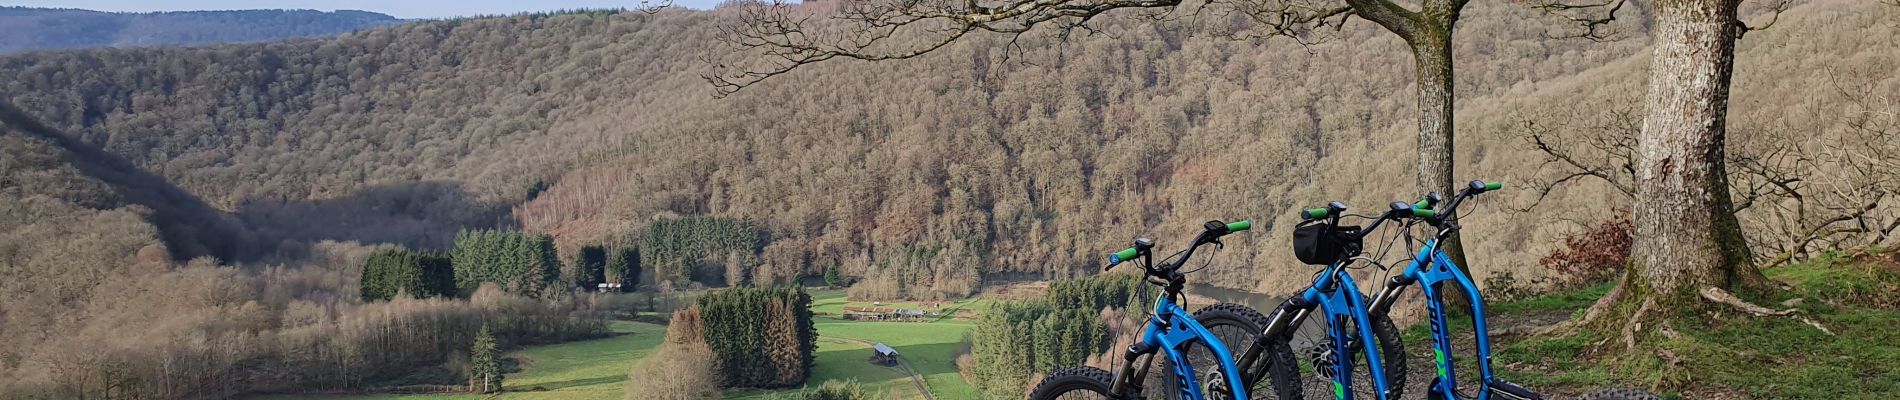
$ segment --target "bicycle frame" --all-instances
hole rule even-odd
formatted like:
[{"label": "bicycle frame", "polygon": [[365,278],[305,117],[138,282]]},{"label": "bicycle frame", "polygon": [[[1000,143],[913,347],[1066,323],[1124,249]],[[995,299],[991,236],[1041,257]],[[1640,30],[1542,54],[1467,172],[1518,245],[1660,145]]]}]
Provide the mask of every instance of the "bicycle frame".
[{"label": "bicycle frame", "polygon": [[[1344,261],[1327,266],[1307,288],[1285,302],[1277,309],[1268,326],[1258,340],[1279,340],[1283,331],[1301,325],[1315,306],[1321,306],[1329,323],[1327,332],[1333,344],[1331,364],[1333,369],[1333,391],[1336,399],[1352,399],[1352,362],[1354,358],[1350,339],[1356,337],[1359,343],[1369,343],[1376,346],[1378,341],[1370,322],[1370,315],[1356,282],[1344,269]],[[1381,400],[1387,399],[1390,392],[1382,358],[1378,351],[1365,351],[1373,387]],[[1242,363],[1249,365],[1257,361],[1263,346],[1257,343],[1242,357]],[[1346,332],[1341,322],[1350,319],[1358,327],[1357,332]]]},{"label": "bicycle frame", "polygon": [[1446,400],[1466,399],[1458,393],[1454,361],[1456,357],[1452,350],[1448,318],[1445,311],[1442,285],[1448,282],[1457,284],[1469,301],[1476,345],[1476,354],[1482,387],[1474,400],[1489,400],[1495,392],[1505,399],[1542,399],[1538,395],[1514,384],[1495,378],[1491,364],[1492,353],[1482,297],[1475,283],[1447,256],[1438,248],[1439,240],[1430,240],[1420,250],[1399,276],[1395,277],[1373,297],[1369,311],[1384,314],[1406,286],[1417,282],[1424,294],[1431,322],[1436,377],[1429,391]]},{"label": "bicycle frame", "polygon": [[1114,393],[1121,394],[1125,386],[1122,382],[1139,382],[1143,377],[1133,371],[1134,360],[1143,355],[1152,355],[1158,350],[1171,360],[1174,367],[1173,374],[1184,398],[1190,400],[1202,400],[1206,398],[1202,390],[1199,378],[1181,350],[1189,344],[1198,343],[1207,346],[1221,364],[1218,378],[1224,379],[1234,398],[1241,399],[1250,398],[1240,372],[1229,349],[1187,311],[1175,303],[1170,294],[1164,293],[1157,299],[1155,309],[1141,337],[1141,342],[1130,348],[1122,369],[1116,375]]},{"label": "bicycle frame", "polygon": [[[1287,330],[1301,325],[1314,305],[1324,304],[1330,321],[1339,321],[1340,314],[1351,313],[1360,327],[1360,342],[1377,345],[1376,337],[1367,325],[1368,315],[1386,313],[1406,285],[1419,283],[1424,293],[1431,320],[1436,378],[1427,391],[1429,399],[1464,400],[1458,393],[1448,320],[1444,308],[1442,286],[1449,282],[1457,284],[1470,301],[1479,368],[1483,386],[1475,400],[1490,400],[1493,394],[1508,400],[1542,400],[1541,396],[1522,387],[1496,378],[1491,367],[1491,348],[1482,297],[1476,285],[1439,247],[1439,242],[1458,229],[1454,220],[1427,219],[1440,228],[1434,239],[1427,241],[1399,276],[1394,277],[1365,304],[1360,304],[1359,288],[1342,269],[1345,261],[1332,264],[1301,295],[1288,299],[1274,314],[1254,346],[1246,351],[1240,362],[1253,371],[1267,340],[1282,340]],[[1337,328],[1338,324],[1330,324],[1329,335],[1334,341],[1335,398],[1350,399],[1350,365],[1340,362],[1342,356],[1347,363],[1352,359],[1346,333]],[[1415,217],[1437,218],[1441,215],[1429,208],[1440,199],[1435,193],[1418,203],[1394,203],[1392,213],[1408,213]],[[1474,181],[1445,207],[1445,214],[1453,213],[1466,197],[1503,187],[1499,182]],[[1378,351],[1367,351],[1368,367],[1381,398],[1388,396],[1387,383]],[[1301,212],[1311,218],[1322,218],[1328,210],[1311,210]],[[1389,212],[1364,229],[1369,232],[1390,216]],[[1333,212],[1344,211],[1344,205],[1328,205]],[[1344,286],[1327,292],[1327,283]],[[1249,376],[1248,382],[1256,381],[1261,377]],[[1349,311],[1338,311],[1343,306]]]},{"label": "bicycle frame", "polygon": [[[1487,387],[1497,382],[1491,367],[1491,348],[1482,297],[1475,283],[1439,249],[1437,239],[1426,243],[1399,276],[1395,277],[1373,298],[1370,311],[1384,313],[1406,286],[1417,282],[1423,291],[1430,319],[1434,354],[1433,362],[1436,370],[1436,378],[1430,390],[1446,399],[1459,399],[1454,361],[1456,356],[1452,351],[1448,317],[1444,309],[1444,294],[1440,285],[1450,282],[1457,285],[1469,300],[1476,342],[1476,354],[1482,381]],[[1480,390],[1476,400],[1488,400],[1493,390]]]},{"label": "bicycle frame", "polygon": [[[1345,259],[1330,264],[1315,277],[1313,283],[1281,304],[1269,318],[1269,322],[1255,342],[1237,362],[1254,370],[1255,364],[1263,361],[1260,356],[1269,340],[1291,340],[1286,337],[1288,330],[1298,328],[1310,315],[1313,308],[1322,306],[1328,325],[1327,334],[1333,344],[1330,361],[1333,371],[1334,395],[1336,399],[1352,399],[1352,368],[1354,343],[1365,343],[1378,346],[1379,342],[1370,322],[1370,310],[1363,294],[1345,266],[1353,260]],[[1380,400],[1387,400],[1392,397],[1381,354],[1378,350],[1365,351],[1372,386]],[[1347,332],[1342,327],[1348,318],[1358,327],[1357,332]],[[1261,376],[1247,376],[1245,381],[1256,382]],[[1376,229],[1376,224],[1365,229]]]}]

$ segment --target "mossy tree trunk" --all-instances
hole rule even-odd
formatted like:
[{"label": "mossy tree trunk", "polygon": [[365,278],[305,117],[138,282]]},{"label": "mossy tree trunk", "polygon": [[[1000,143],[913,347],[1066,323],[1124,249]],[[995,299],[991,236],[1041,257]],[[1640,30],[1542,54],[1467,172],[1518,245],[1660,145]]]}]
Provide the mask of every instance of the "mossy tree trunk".
[{"label": "mossy tree trunk", "polygon": [[[1620,344],[1635,357],[1658,344],[1650,341],[1670,337],[1671,319],[1698,318],[1715,309],[1752,307],[1729,292],[1764,294],[1773,287],[1753,263],[1732,207],[1725,162],[1726,121],[1735,45],[1741,29],[1735,0],[1663,0],[1655,3],[1656,24],[1644,126],[1637,139],[1632,243],[1629,266],[1620,283],[1568,327],[1589,328],[1621,336]],[[1673,353],[1658,350],[1659,357]]]},{"label": "mossy tree trunk", "polygon": [[[1454,119],[1455,113],[1454,62],[1451,44],[1454,30],[1462,9],[1466,4],[1466,0],[1424,0],[1416,12],[1385,0],[1346,0],[1357,15],[1378,24],[1407,42],[1415,62],[1415,78],[1419,124],[1417,144],[1417,191],[1421,194],[1433,192],[1448,196],[1456,194],[1454,182]],[[1458,236],[1453,236],[1439,245],[1459,268],[1470,272]],[[1446,296],[1453,310],[1468,309],[1467,296]]]},{"label": "mossy tree trunk", "polygon": [[[1417,186],[1419,193],[1434,192],[1449,196],[1455,193],[1453,182],[1454,144],[1454,65],[1451,46],[1454,29],[1467,0],[1423,0],[1416,12],[1387,0],[1346,0],[1356,15],[1378,24],[1405,40],[1414,58],[1419,126],[1417,147],[1418,163]],[[1455,237],[1441,246],[1462,269],[1466,266],[1461,246]]]},{"label": "mossy tree trunk", "polygon": [[1737,19],[1737,0],[1668,0],[1655,3],[1658,21],[1644,128],[1639,134],[1631,276],[1644,293],[1674,301],[1693,301],[1699,288],[1754,289],[1765,287],[1760,271],[1753,266],[1732,207],[1725,163],[1726,117],[1737,30],[1742,28]]}]

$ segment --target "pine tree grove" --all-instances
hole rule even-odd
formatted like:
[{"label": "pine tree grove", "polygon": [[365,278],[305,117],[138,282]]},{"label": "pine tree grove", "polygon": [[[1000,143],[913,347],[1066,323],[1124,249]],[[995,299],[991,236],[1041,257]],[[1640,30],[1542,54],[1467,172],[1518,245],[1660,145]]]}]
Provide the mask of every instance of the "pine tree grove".
[{"label": "pine tree grove", "polygon": [[592,290],[602,283],[607,282],[606,273],[607,253],[604,247],[597,245],[589,245],[581,248],[576,256],[574,264],[570,267],[576,274],[573,280],[578,287],[588,290]]},{"label": "pine tree grove", "polygon": [[649,223],[640,243],[643,264],[652,267],[655,281],[672,280],[679,284],[691,280],[694,268],[702,263],[726,261],[733,253],[756,257],[761,245],[762,231],[749,220],[723,217],[688,217],[673,219],[658,219]]},{"label": "pine tree grove", "polygon": [[544,234],[530,234],[509,230],[467,230],[457,235],[451,254],[454,266],[454,280],[457,287],[464,291],[471,291],[482,283],[494,283],[506,292],[531,296],[540,295],[559,281],[561,266],[552,238]]},{"label": "pine tree grove", "polygon": [[403,292],[414,298],[424,298],[446,295],[454,295],[456,291],[450,260],[446,257],[427,252],[417,252],[404,249],[384,249],[373,253],[366,261],[362,271],[361,288],[361,297],[366,301],[388,300]]},{"label": "pine tree grove", "polygon": [[1135,275],[1109,275],[1082,279],[1052,282],[1046,295],[1037,300],[1000,302],[982,313],[971,333],[971,353],[974,363],[969,370],[974,382],[987,382],[980,388],[990,398],[1019,398],[1029,383],[1026,378],[1038,373],[1047,374],[1065,366],[1082,365],[1089,356],[1103,351],[1114,341],[1100,312],[1104,307],[1141,314],[1150,304],[1154,289]]},{"label": "pine tree grove", "polygon": [[780,286],[763,288],[733,288],[706,295],[699,299],[696,312],[701,320],[702,335],[712,350],[722,388],[743,387],[774,388],[802,385],[811,372],[816,335],[809,306],[812,299],[802,288]]},{"label": "pine tree grove", "polygon": [[617,248],[608,259],[606,266],[609,279],[620,284],[620,291],[634,291],[640,282],[642,270],[639,248],[632,246]]}]

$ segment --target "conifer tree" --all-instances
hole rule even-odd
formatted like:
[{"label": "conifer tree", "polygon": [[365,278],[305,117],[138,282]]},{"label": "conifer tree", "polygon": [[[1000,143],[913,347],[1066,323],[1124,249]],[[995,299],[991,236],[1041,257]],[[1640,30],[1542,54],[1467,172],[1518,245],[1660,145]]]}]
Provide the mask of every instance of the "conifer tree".
[{"label": "conifer tree", "polygon": [[535,234],[526,238],[524,246],[529,262],[529,267],[525,277],[524,287],[541,289],[536,292],[542,295],[551,295],[562,292],[559,286],[567,286],[559,284],[563,266],[560,260],[557,249],[551,236],[546,234]]},{"label": "conifer tree", "polygon": [[499,364],[499,347],[488,326],[485,323],[474,340],[470,353],[470,370],[468,376],[470,380],[470,390],[477,393],[495,393],[501,391],[503,375]]},{"label": "conifer tree", "polygon": [[433,253],[411,251],[403,249],[385,249],[373,253],[364,264],[360,286],[360,295],[366,301],[388,300],[400,293],[405,293],[413,298],[425,298],[455,293],[452,268],[446,258]]},{"label": "conifer tree", "polygon": [[575,271],[577,275],[574,280],[575,284],[581,288],[590,290],[607,281],[606,274],[607,253],[604,247],[597,245],[589,245],[581,248],[576,256],[575,265],[571,266],[571,270]]},{"label": "conifer tree", "polygon": [[620,291],[634,291],[641,279],[641,267],[639,248],[632,246],[618,248],[608,260],[607,267],[608,273],[614,281],[620,283]]}]

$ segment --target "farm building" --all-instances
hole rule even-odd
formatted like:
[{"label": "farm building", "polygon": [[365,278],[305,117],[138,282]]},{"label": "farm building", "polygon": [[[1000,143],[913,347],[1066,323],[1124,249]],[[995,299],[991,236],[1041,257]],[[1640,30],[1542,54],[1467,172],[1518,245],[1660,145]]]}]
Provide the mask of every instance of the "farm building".
[{"label": "farm building", "polygon": [[887,366],[896,366],[898,353],[892,348],[880,342],[873,345],[874,352],[870,360],[872,363]]},{"label": "farm building", "polygon": [[922,309],[900,309],[876,307],[845,307],[842,317],[847,320],[879,320],[902,321],[920,321],[931,315]]}]

